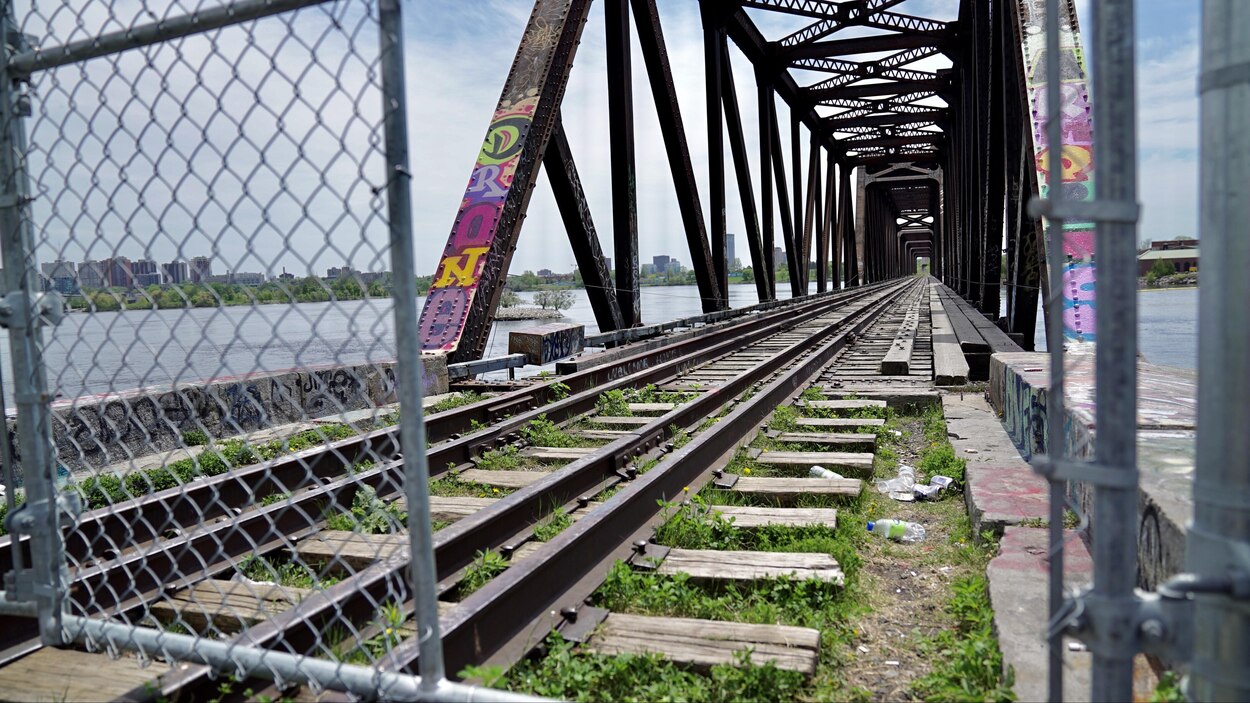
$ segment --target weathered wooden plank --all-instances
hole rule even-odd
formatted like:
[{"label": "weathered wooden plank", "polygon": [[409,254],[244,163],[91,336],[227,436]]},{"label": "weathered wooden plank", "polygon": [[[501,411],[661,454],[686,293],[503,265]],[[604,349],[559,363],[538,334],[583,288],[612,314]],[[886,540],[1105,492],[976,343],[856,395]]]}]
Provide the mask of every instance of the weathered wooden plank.
[{"label": "weathered wooden plank", "polygon": [[0,698],[7,700],[71,702],[112,700],[119,701],[135,701],[150,700],[159,687],[156,683],[160,677],[170,671],[169,665],[156,660],[144,665],[138,658],[125,657],[114,659],[103,653],[90,653],[69,649],[43,647],[0,669]]},{"label": "weathered wooden plank", "polygon": [[743,529],[755,529],[770,525],[794,527],[817,525],[832,528],[836,527],[837,509],[787,508],[740,506],[723,506],[713,506],[713,511],[728,519],[732,519],[734,526]]},{"label": "weathered wooden plank", "polygon": [[294,548],[294,554],[305,563],[326,563],[331,568],[363,569],[377,561],[403,555],[409,549],[407,536],[398,534],[368,535],[345,531],[323,531],[300,541]]},{"label": "weathered wooden plank", "polygon": [[[465,496],[446,497],[442,496],[429,496],[431,519],[437,521],[455,521],[465,518],[494,503],[497,499]],[[406,504],[403,500],[397,501],[401,507],[406,509]]]},{"label": "weathered wooden plank", "polygon": [[815,418],[801,417],[796,420],[796,425],[801,429],[805,427],[830,428],[853,428],[877,427],[885,425],[885,420],[880,418]]},{"label": "weathered wooden plank", "polygon": [[610,416],[596,415],[587,419],[596,425],[630,427],[638,427],[646,425],[655,420],[654,418],[644,417],[620,416]]},{"label": "weathered wooden plank", "polygon": [[677,407],[677,403],[659,402],[653,403],[628,403],[628,407],[631,413],[638,415],[647,415],[656,416],[665,414]]},{"label": "weathered wooden plank", "polygon": [[658,573],[667,575],[686,574],[693,579],[705,581],[752,581],[771,578],[788,577],[799,579],[816,579],[840,585],[844,583],[844,575],[836,559],[826,553],[790,553],[772,552],[672,549],[657,569]]},{"label": "weathered wooden plank", "polygon": [[968,382],[969,366],[938,296],[934,295],[929,299],[932,319],[932,329],[931,336],[933,352],[934,381],[938,385],[963,385]]},{"label": "weathered wooden plank", "polygon": [[651,617],[611,613],[585,646],[586,650],[606,655],[655,653],[670,661],[703,669],[719,664],[734,664],[742,651],[748,650],[750,661],[756,665],[772,664],[778,668],[802,672],[811,677],[815,672],[819,649],[819,632],[814,629],[775,625],[757,625],[684,618]]},{"label": "weathered wooden plank", "polygon": [[776,441],[786,443],[804,443],[843,446],[871,447],[875,445],[876,435],[871,433],[830,433],[808,432],[784,432],[775,437]]},{"label": "weathered wooden plank", "polygon": [[731,490],[781,502],[791,502],[803,495],[817,495],[854,497],[860,493],[862,482],[857,479],[776,478],[770,477],[755,477],[741,476]]},{"label": "weathered wooden plank", "polygon": [[879,370],[882,375],[909,375],[915,339],[919,323],[917,309],[917,300],[913,300],[910,304],[902,322],[890,346],[881,361]]},{"label": "weathered wooden plank", "polygon": [[872,471],[874,454],[865,452],[811,452],[765,451],[753,461],[759,464],[768,466],[806,470],[814,466],[820,466],[835,470],[841,468],[863,471]]},{"label": "weathered wooden plank", "polygon": [[544,462],[569,462],[578,460],[594,452],[597,448],[567,447],[550,447],[533,446],[522,449],[520,455]]},{"label": "weathered wooden plank", "polygon": [[483,485],[514,489],[524,488],[544,478],[548,473],[544,471],[516,471],[469,469],[458,472],[458,478],[462,481],[476,483]]},{"label": "weathered wooden plank", "polygon": [[608,430],[586,429],[583,430],[576,430],[569,432],[572,436],[595,440],[601,440],[614,441],[619,438],[633,433],[623,430]]},{"label": "weathered wooden plank", "polygon": [[886,408],[887,404],[884,400],[854,399],[814,400],[799,399],[796,404],[801,408],[844,410],[871,408]]},{"label": "weathered wooden plank", "polygon": [[544,365],[573,355],[583,350],[585,345],[585,331],[583,325],[564,323],[551,323],[527,329],[512,331],[509,336],[509,354],[524,353],[530,365]]},{"label": "weathered wooden plank", "polygon": [[312,589],[290,587],[268,584],[221,580],[207,580],[176,592],[172,597],[152,603],[149,611],[158,619],[167,624],[180,621],[192,630],[201,634],[209,633],[214,629],[220,633],[234,634],[287,610],[311,593]]}]

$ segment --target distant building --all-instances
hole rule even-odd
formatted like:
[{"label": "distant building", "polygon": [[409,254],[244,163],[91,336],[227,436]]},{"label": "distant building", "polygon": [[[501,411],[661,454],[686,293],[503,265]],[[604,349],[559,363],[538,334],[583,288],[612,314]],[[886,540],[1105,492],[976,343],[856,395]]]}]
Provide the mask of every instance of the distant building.
[{"label": "distant building", "polygon": [[106,287],[106,280],[104,262],[98,261],[85,261],[78,264],[77,273],[78,280],[81,288],[102,289]]},{"label": "distant building", "polygon": [[154,260],[148,259],[139,259],[132,262],[131,269],[135,285],[142,287],[146,287],[152,285],[159,285],[164,281],[159,266]]},{"label": "distant building", "polygon": [[1151,248],[1138,255],[1138,275],[1143,276],[1149,273],[1159,261],[1164,261],[1178,274],[1198,270],[1198,239],[1174,239],[1169,241],[1156,241],[1150,244]]},{"label": "distant building", "polygon": [[115,287],[130,288],[134,286],[134,280],[131,261],[125,257],[116,256],[102,261],[105,282],[108,287]]},{"label": "distant building", "polygon": [[70,294],[78,292],[78,285],[74,263],[59,258],[54,262],[41,264],[41,268],[44,290],[53,290],[65,294]]},{"label": "distant building", "polygon": [[167,284],[172,284],[176,285],[184,283],[189,280],[189,268],[187,262],[177,261],[173,261],[162,265],[163,282]]},{"label": "distant building", "polygon": [[653,256],[652,267],[652,272],[659,274],[667,273],[668,272],[671,260],[669,256],[665,255],[660,255],[656,256]]},{"label": "distant building", "polygon": [[728,273],[740,269],[736,262],[735,234],[731,233],[726,233],[725,238],[725,260],[726,262],[725,269]]},{"label": "distant building", "polygon": [[229,275],[229,282],[234,284],[248,286],[258,286],[263,285],[266,281],[266,276],[262,273],[236,272]]},{"label": "distant building", "polygon": [[655,264],[642,264],[640,268],[640,274],[644,276],[649,275],[656,273]]},{"label": "distant building", "polygon": [[781,267],[786,265],[786,253],[781,247],[774,247],[773,252],[774,267]]},{"label": "distant building", "polygon": [[544,268],[537,271],[537,276],[547,278],[554,277],[556,274],[549,269]]},{"label": "distant building", "polygon": [[604,257],[604,260],[606,268],[609,272],[613,270],[612,261],[612,257]]},{"label": "distant building", "polygon": [[345,265],[341,267],[332,267],[328,269],[326,278],[330,280],[335,280],[341,278],[349,278],[353,276],[353,270],[351,266]]},{"label": "distant building", "polygon": [[212,276],[212,261],[211,257],[198,256],[191,259],[190,266],[190,281],[194,283],[203,282],[208,282],[204,280]]}]

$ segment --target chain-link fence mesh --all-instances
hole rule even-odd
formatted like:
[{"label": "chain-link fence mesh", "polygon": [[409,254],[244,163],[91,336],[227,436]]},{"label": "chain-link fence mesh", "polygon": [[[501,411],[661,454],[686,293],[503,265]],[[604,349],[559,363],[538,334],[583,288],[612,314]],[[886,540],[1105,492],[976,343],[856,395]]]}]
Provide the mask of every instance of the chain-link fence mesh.
[{"label": "chain-link fence mesh", "polygon": [[[112,34],[177,33],[178,20],[222,9],[262,8],[267,16],[29,73],[7,96],[18,108],[5,133],[17,163],[6,194],[28,188],[29,200],[18,210],[33,244],[22,253],[37,290],[59,294],[67,312],[58,325],[45,327],[32,355],[46,368],[56,492],[81,499],[83,512],[64,529],[68,613],[214,641],[248,641],[248,632],[371,565],[409,550],[401,470],[397,468],[399,410],[388,201],[378,3],[364,0],[288,3],[310,6],[277,13],[279,2],[94,0],[71,3],[32,1],[9,8],[9,55],[53,56],[58,48]],[[310,645],[278,644],[277,649],[343,662],[373,664],[413,631],[409,585],[396,579],[371,600],[368,613],[339,614],[319,622]],[[15,442],[6,493],[17,513],[31,482],[52,471],[32,471],[25,437]],[[15,357],[15,375],[3,389],[6,408],[30,394],[28,363]],[[9,535],[1,539],[5,571],[21,558]]]}]

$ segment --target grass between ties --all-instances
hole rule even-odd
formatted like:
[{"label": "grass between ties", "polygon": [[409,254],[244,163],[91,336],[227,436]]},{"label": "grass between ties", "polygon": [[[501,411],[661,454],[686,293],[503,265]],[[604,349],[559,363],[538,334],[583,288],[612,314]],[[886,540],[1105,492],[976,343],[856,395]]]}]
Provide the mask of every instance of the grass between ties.
[{"label": "grass between ties", "polygon": [[[668,504],[656,541],[675,548],[827,553],[837,559],[847,577],[844,588],[815,580],[769,579],[746,585],[703,585],[682,576],[662,576],[617,563],[593,597],[594,604],[613,612],[811,627],[821,631],[821,651],[816,675],[809,680],[799,673],[750,664],[745,655],[736,662],[697,672],[651,656],[602,656],[583,653],[554,634],[545,643],[546,654],[519,663],[504,675],[500,670],[472,668],[463,674],[501,688],[575,700],[687,700],[691,701],[810,700],[1011,700],[1011,677],[1004,678],[984,581],[985,567],[995,548],[993,541],[977,544],[958,493],[936,502],[896,503],[869,486],[850,501],[810,495],[799,501],[799,507],[837,507],[838,525],[740,530],[714,510],[718,504],[762,504],[744,495],[708,487],[683,504]],[[940,473],[962,482],[962,463],[949,452],[942,413],[930,411],[923,416],[887,416],[887,424],[880,431],[873,474],[878,478],[894,477],[899,461],[917,466],[925,477]],[[922,523],[928,532],[925,543],[905,544],[881,541],[864,530],[867,520],[895,517]],[[740,451],[728,470],[760,477],[786,474],[752,462]],[[795,417],[780,408],[770,428],[786,430]],[[752,443],[755,448],[780,449],[779,444],[761,435]]]}]

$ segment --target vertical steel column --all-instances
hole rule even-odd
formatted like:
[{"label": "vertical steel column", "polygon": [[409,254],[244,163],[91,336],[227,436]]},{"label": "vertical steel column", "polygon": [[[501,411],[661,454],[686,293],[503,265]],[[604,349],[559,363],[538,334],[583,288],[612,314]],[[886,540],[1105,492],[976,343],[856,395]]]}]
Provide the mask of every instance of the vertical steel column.
[{"label": "vertical steel column", "polygon": [[722,95],[737,185],[746,229],[746,235],[758,301],[763,302],[774,299],[765,273],[760,241],[759,225],[743,127],[727,42],[723,33],[720,47],[723,72]]},{"label": "vertical steel column", "polygon": [[798,258],[794,243],[796,237],[795,228],[798,223],[792,219],[792,215],[788,201],[788,188],[778,118],[775,107],[775,101],[770,100],[769,105],[772,134],[772,145],[774,174],[782,223],[782,232],[792,297],[798,297],[802,294],[799,287],[798,270],[797,262]]},{"label": "vertical steel column", "polygon": [[770,299],[776,299],[776,263],[774,253],[774,195],[773,178],[771,170],[773,166],[772,139],[773,101],[773,88],[761,69],[757,67],[756,75],[759,106],[758,110],[760,165],[762,234],[763,259]]},{"label": "vertical steel column", "polygon": [[712,312],[726,307],[713,268],[693,166],[688,147],[675,86],[655,0],[633,0],[632,4],[638,37],[655,103],[657,115],[676,192],[680,212],[704,312]]},{"label": "vertical steel column", "polygon": [[701,0],[700,7],[703,27],[709,176],[710,203],[709,224],[712,262],[721,298],[727,300],[726,223],[726,207],[722,105],[722,82],[721,75],[722,45],[725,40],[725,34],[721,17],[709,0]]},{"label": "vertical steel column", "polygon": [[634,131],[630,42],[629,0],[608,0],[605,4],[605,40],[607,60],[609,143],[612,166],[612,203],[616,293],[624,328],[633,327],[641,323]]},{"label": "vertical steel column", "polygon": [[803,175],[800,137],[802,124],[798,112],[794,106],[790,106],[791,126],[791,179],[793,202],[793,219],[794,225],[793,240],[786,246],[794,251],[795,270],[798,275],[798,281],[792,280],[792,286],[795,297],[807,294],[807,264],[803,244],[805,234],[803,230],[804,224],[803,193],[804,179]]},{"label": "vertical steel column", "polygon": [[[1189,570],[1209,578],[1225,577],[1231,570],[1250,574],[1250,407],[1250,309],[1250,238],[1247,234],[1250,210],[1246,189],[1250,176],[1250,5],[1242,0],[1204,0],[1201,66],[1200,229],[1204,247],[1199,319],[1199,425],[1194,490],[1195,511],[1186,549]],[[1215,594],[1197,594],[1189,692],[1190,700],[1250,700],[1250,672],[1245,665],[1250,646],[1250,600]],[[1106,267],[1100,256],[1100,286],[1104,286]],[[1107,314],[1101,313],[1098,323],[1106,325]],[[1099,331],[1099,346],[1107,337]],[[1106,305],[1101,290],[1098,304]]]},{"label": "vertical steel column", "polygon": [[836,179],[835,170],[836,162],[832,149],[828,149],[825,179],[825,209],[824,224],[821,231],[821,240],[824,250],[821,256],[820,271],[827,271],[826,276],[830,280],[832,290],[840,289],[840,276],[836,264],[831,266],[830,259],[836,261],[838,248],[837,238],[833,233],[836,226]]},{"label": "vertical steel column", "polygon": [[544,157],[544,166],[580,272],[600,331],[611,331],[625,327],[615,287],[603,256],[599,240],[561,118],[557,122]]},{"label": "vertical steel column", "polygon": [[43,299],[39,281],[35,239],[29,206],[31,196],[29,177],[26,167],[27,146],[24,118],[30,114],[29,98],[8,64],[12,54],[27,49],[13,4],[7,2],[0,19],[0,36],[5,40],[5,72],[0,78],[0,245],[7,294],[0,301],[0,318],[8,330],[18,434],[26,500],[7,519],[16,544],[19,533],[30,535],[30,568],[15,574],[4,590],[12,600],[35,601],[41,639],[44,644],[59,644],[62,640],[61,616],[68,578],[63,549],[61,511],[55,484],[56,470],[50,419],[51,415],[41,332],[45,312],[49,318],[61,315],[59,298]]},{"label": "vertical steel column", "polygon": [[423,415],[421,353],[416,305],[415,264],[407,126],[402,14],[400,0],[380,0],[380,62],[384,109],[383,120],[388,182],[387,187],[388,223],[395,287],[395,316],[398,365],[396,369],[400,404],[400,439],[404,457],[404,487],[407,501],[410,544],[410,569],[420,650],[420,690],[433,692],[445,680],[444,663],[438,613],[437,573],[434,556],[429,501],[429,475]]},{"label": "vertical steel column", "polygon": [[821,173],[819,152],[820,146],[817,133],[813,130],[810,135],[804,222],[801,255],[802,253],[803,289],[805,295],[809,288],[811,262],[812,258],[812,241],[814,233],[814,227],[818,225],[816,211]]},{"label": "vertical steel column", "polygon": [[[1063,308],[1063,221],[1052,213],[1047,226],[1048,240],[1046,249],[1049,292],[1045,300],[1047,348],[1049,355],[1049,383],[1047,399],[1047,460],[1054,462],[1063,461],[1066,455]],[[1046,0],[1045,50],[1047,75],[1047,124],[1048,146],[1051,154],[1062,153],[1061,97],[1059,52],[1060,48],[1059,0]],[[1049,622],[1056,622],[1064,604],[1064,583],[1063,521],[1065,497],[1065,482],[1051,481],[1049,487],[1049,580],[1048,584]],[[1048,697],[1050,701],[1061,701],[1063,697],[1063,632],[1056,626],[1048,635]],[[1050,168],[1048,174],[1048,199],[1055,204],[1062,192],[1062,169]]]},{"label": "vertical steel column", "polygon": [[[989,4],[991,38],[987,53],[990,59],[988,90],[988,111],[986,122],[988,139],[987,172],[986,186],[987,190],[986,216],[984,224],[984,240],[981,310],[990,320],[998,320],[1001,298],[1000,291],[1006,182],[1004,138],[1005,126],[1002,121],[1005,110],[1006,73],[1004,65],[1014,52],[1004,40],[1005,0],[992,0]],[[1012,92],[1018,92],[1018,87],[1012,86]]]},{"label": "vertical steel column", "polygon": [[827,271],[828,249],[826,240],[828,221],[828,203],[821,205],[820,189],[825,189],[825,201],[828,201],[828,192],[827,183],[832,176],[831,172],[826,174],[823,181],[816,181],[816,204],[817,210],[815,215],[816,259],[816,273],[817,291],[822,293],[828,291],[828,278]]},{"label": "vertical steel column", "polygon": [[855,216],[851,193],[851,177],[854,167],[848,163],[844,163],[840,168],[839,199],[839,223],[841,231],[841,245],[844,276],[847,287],[860,284],[855,242]]},{"label": "vertical steel column", "polygon": [[868,277],[866,221],[866,178],[868,165],[864,164],[857,170],[854,226],[851,258],[856,261],[857,284],[862,285],[869,282]]}]

